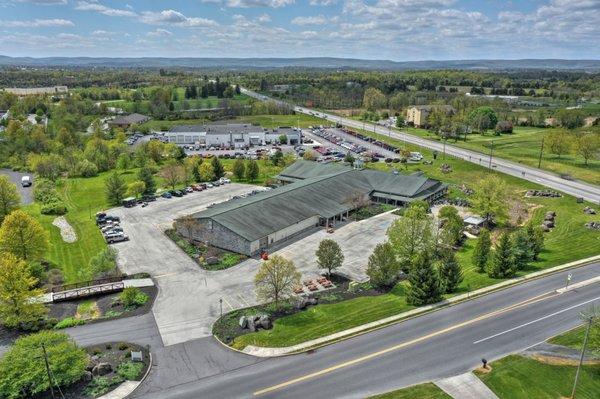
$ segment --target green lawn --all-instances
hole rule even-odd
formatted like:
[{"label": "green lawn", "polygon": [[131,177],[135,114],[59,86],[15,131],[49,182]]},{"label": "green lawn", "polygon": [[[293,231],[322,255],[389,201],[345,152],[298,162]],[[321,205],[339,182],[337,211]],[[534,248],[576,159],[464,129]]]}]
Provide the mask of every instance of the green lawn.
[{"label": "green lawn", "polygon": [[[493,154],[499,157],[537,168],[539,159],[542,137],[552,129],[529,127],[516,127],[513,134],[505,134],[497,137],[490,132],[485,135],[473,134],[468,135],[466,142],[461,139],[456,142],[449,140],[448,144],[484,153],[489,155],[493,143]],[[585,165],[583,160],[580,156],[571,154],[561,156],[560,158],[555,155],[550,154],[547,147],[543,152],[541,168],[559,174],[569,174],[575,178],[595,184],[600,184],[600,159],[590,160],[589,165]],[[441,140],[438,136],[424,129],[410,128],[403,128],[399,130],[435,141]]]},{"label": "green lawn", "polygon": [[[188,105],[187,109],[197,109],[214,108],[218,107],[221,102],[225,100],[238,102],[243,105],[250,104],[251,98],[245,95],[236,95],[230,99],[225,99],[212,96],[206,98],[190,99],[184,100],[184,88],[179,88],[180,93],[178,97],[182,100],[174,101],[173,102],[175,112],[184,110],[184,101],[186,101]],[[143,100],[139,102],[137,110],[136,109],[133,101],[123,100],[111,100],[109,101],[103,101],[106,106],[123,108],[127,112],[133,112],[135,111],[144,114],[149,114],[150,112],[149,100]]]},{"label": "green lawn", "polygon": [[234,340],[233,347],[242,349],[247,345],[281,347],[293,345],[377,320],[412,309],[413,307],[406,304],[403,284],[399,284],[389,293],[378,296],[360,297],[332,304],[317,305],[301,312],[276,320],[272,329],[244,335],[238,337]]},{"label": "green lawn", "polygon": [[[57,189],[65,201],[69,211],[65,216],[76,232],[78,239],[73,243],[67,243],[63,241],[58,228],[52,225],[55,216],[41,214],[37,203],[26,206],[25,210],[37,219],[50,234],[50,249],[45,258],[57,265],[63,270],[66,281],[71,282],[87,279],[91,277],[88,267],[89,260],[106,247],[105,241],[95,223],[94,216],[96,212],[109,207],[106,201],[104,189],[104,180],[108,173],[103,173],[96,177],[88,178],[71,178],[61,180]],[[136,174],[131,172],[122,174],[125,180],[130,181],[135,179]]]},{"label": "green lawn", "polygon": [[[576,370],[576,366],[562,366],[546,364],[535,360],[517,355],[512,355],[491,363],[492,371],[487,374],[476,373],[481,380],[501,399],[558,399],[570,397]],[[584,366],[581,373],[577,391],[577,399],[597,399],[600,395],[600,365]]]},{"label": "green lawn", "polygon": [[[586,325],[581,326],[576,328],[562,334],[554,337],[547,341],[553,344],[565,346],[575,349],[580,350],[582,349],[586,328]],[[590,350],[595,350],[600,356],[600,323],[591,328],[588,340],[587,352],[588,355]]]},{"label": "green lawn", "polygon": [[367,399],[453,399],[433,383],[425,383],[379,395],[373,396]]}]

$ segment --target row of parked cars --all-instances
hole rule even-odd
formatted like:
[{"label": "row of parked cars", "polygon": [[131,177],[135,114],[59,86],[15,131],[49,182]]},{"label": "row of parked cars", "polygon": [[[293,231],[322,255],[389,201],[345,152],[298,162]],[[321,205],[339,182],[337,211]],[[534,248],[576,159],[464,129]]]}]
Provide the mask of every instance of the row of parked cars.
[{"label": "row of parked cars", "polygon": [[139,133],[135,133],[128,138],[125,142],[126,144],[131,145],[132,145],[145,135],[142,135],[144,134],[137,132]]},{"label": "row of parked cars", "polygon": [[96,223],[105,239],[108,244],[130,240],[128,236],[124,234],[123,228],[120,225],[120,218],[116,216],[110,215],[103,212],[96,213]]},{"label": "row of parked cars", "polygon": [[352,142],[348,141],[332,132],[325,129],[319,128],[313,128],[312,133],[329,141],[339,146],[357,154],[360,154],[368,150],[367,148]]},{"label": "row of parked cars", "polygon": [[171,190],[163,192],[161,195],[164,198],[181,197],[188,194],[188,193],[192,193],[196,191],[201,191],[222,185],[231,183],[231,180],[223,177],[218,180],[213,182],[192,184],[193,185],[177,190]]}]

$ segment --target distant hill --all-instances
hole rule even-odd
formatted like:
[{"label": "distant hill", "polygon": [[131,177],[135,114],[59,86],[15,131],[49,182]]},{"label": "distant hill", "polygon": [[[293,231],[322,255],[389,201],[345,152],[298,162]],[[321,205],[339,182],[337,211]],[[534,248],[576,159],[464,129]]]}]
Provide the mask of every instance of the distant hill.
[{"label": "distant hill", "polygon": [[170,67],[189,68],[261,69],[288,68],[366,69],[391,70],[469,69],[476,70],[544,69],[549,70],[577,70],[600,71],[600,60],[531,59],[509,60],[457,60],[435,61],[411,61],[399,62],[387,60],[371,60],[321,57],[303,58],[174,58],[146,57],[142,58],[74,57],[51,57],[43,58],[21,57],[10,57],[0,55],[0,65],[9,66],[36,67],[95,67],[118,68],[166,68]]}]

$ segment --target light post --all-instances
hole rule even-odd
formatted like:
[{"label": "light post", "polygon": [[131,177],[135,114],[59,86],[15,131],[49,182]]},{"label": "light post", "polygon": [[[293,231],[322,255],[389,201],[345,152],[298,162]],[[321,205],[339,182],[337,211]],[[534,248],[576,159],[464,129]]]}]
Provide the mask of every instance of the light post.
[{"label": "light post", "polygon": [[223,299],[221,298],[219,299],[220,309],[220,317],[224,316],[223,315],[223,312],[222,307]]},{"label": "light post", "polygon": [[489,166],[490,171],[492,168],[492,163],[493,151],[493,147],[494,143],[492,139],[490,149]]},{"label": "light post", "polygon": [[566,282],[565,290],[568,289],[569,284],[572,278],[572,274],[570,272],[567,277]]}]

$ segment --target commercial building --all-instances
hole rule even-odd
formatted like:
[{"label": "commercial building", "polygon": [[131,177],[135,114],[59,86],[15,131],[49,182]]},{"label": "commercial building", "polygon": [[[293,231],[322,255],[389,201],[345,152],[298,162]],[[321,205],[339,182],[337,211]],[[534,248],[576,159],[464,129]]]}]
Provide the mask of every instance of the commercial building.
[{"label": "commercial building", "polygon": [[68,86],[53,86],[51,87],[24,88],[5,88],[4,91],[20,96],[35,95],[56,94],[63,94],[68,93]]},{"label": "commercial building", "polygon": [[274,143],[280,143],[280,136],[285,136],[287,144],[295,145],[301,143],[301,130],[290,127],[280,127],[273,129],[266,129],[256,125],[248,124],[208,124],[204,125],[185,125],[177,126],[164,134],[169,142],[179,144],[195,144],[208,147],[231,147],[238,148],[255,145],[262,145]]},{"label": "commercial building", "polygon": [[427,120],[430,114],[434,110],[440,110],[448,114],[452,114],[456,111],[452,106],[446,105],[416,105],[408,108],[407,113],[406,122],[415,126],[416,127],[427,127]]},{"label": "commercial building", "polygon": [[348,216],[350,212],[371,202],[387,203],[399,206],[418,200],[432,201],[446,194],[447,186],[439,181],[429,179],[421,174],[403,175],[333,164],[324,164],[300,160],[286,168],[277,178],[283,185],[275,189],[259,193],[249,197],[236,199],[215,205],[205,210],[178,220],[176,226],[178,232],[184,236],[213,246],[248,255],[257,254],[277,243],[295,236],[317,226],[328,226]]},{"label": "commercial building", "polygon": [[148,116],[136,113],[131,114],[117,117],[107,122],[110,127],[114,127],[126,129],[133,125],[141,124],[151,119]]}]

